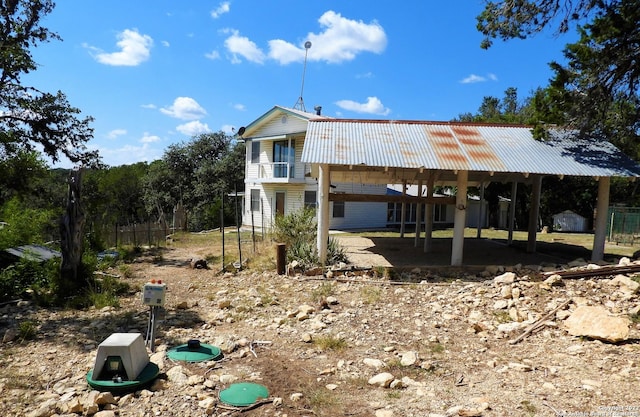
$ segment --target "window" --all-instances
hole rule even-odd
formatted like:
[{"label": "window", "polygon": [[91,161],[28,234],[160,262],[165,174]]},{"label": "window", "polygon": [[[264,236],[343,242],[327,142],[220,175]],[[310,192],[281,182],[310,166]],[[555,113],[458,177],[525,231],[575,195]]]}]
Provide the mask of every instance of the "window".
[{"label": "window", "polygon": [[336,218],[344,218],[345,216],[345,202],[343,201],[334,201],[333,204],[333,217]]},{"label": "window", "polygon": [[259,163],[260,153],[260,142],[252,139],[251,144],[251,163]]},{"label": "window", "polygon": [[260,190],[258,189],[252,189],[250,195],[251,200],[250,203],[251,211],[260,211]]},{"label": "window", "polygon": [[305,191],[304,194],[304,204],[305,208],[310,208],[315,210],[317,205],[316,200],[316,191]]},{"label": "window", "polygon": [[273,145],[274,178],[294,178],[295,150],[295,140],[286,140],[284,141],[275,141]]},{"label": "window", "polygon": [[447,206],[442,204],[435,204],[434,207],[433,214],[433,218],[434,222],[444,222],[447,220],[446,215],[446,210]]}]

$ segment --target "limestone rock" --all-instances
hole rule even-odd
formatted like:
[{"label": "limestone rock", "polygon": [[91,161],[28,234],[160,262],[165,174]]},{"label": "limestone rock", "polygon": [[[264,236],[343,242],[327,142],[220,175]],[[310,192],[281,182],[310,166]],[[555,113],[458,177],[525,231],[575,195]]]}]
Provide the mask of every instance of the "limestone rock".
[{"label": "limestone rock", "polygon": [[507,272],[495,277],[493,281],[496,284],[511,284],[515,282],[516,275],[512,272]]},{"label": "limestone rock", "polygon": [[630,319],[623,317],[611,316],[608,311],[602,306],[579,306],[564,323],[569,333],[574,336],[583,336],[614,343],[627,340],[629,336]]},{"label": "limestone rock", "polygon": [[409,351],[402,354],[401,360],[400,362],[402,366],[413,366],[418,360],[418,356],[417,352],[413,351]]},{"label": "limestone rock", "polygon": [[375,375],[368,380],[368,384],[377,386],[387,388],[395,378],[391,373],[386,372]]}]

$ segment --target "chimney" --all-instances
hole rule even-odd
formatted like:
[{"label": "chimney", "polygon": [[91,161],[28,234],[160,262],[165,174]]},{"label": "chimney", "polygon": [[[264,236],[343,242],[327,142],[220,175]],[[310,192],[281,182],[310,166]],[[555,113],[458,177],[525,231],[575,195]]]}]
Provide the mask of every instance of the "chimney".
[{"label": "chimney", "polygon": [[316,110],[316,115],[320,116],[321,114],[322,106],[316,105],[314,108],[315,112]]}]

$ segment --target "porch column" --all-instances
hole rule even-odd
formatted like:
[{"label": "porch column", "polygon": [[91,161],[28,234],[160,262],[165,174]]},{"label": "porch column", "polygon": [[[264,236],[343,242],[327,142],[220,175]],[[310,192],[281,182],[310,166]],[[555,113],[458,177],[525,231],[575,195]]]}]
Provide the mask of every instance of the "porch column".
[{"label": "porch column", "polygon": [[317,249],[320,263],[324,266],[326,263],[327,257],[327,253],[329,229],[329,202],[330,180],[330,172],[329,165],[325,164],[319,164],[318,191],[318,198]]},{"label": "porch column", "polygon": [[529,215],[528,240],[527,247],[527,253],[536,253],[537,224],[539,213],[541,191],[542,179],[542,175],[534,175],[532,186],[531,205]]},{"label": "porch column", "polygon": [[[425,204],[425,230],[424,247],[423,249],[424,253],[430,253],[432,250],[432,243],[433,221],[433,203],[429,202]],[[433,192],[435,180],[433,172],[432,172],[428,180],[426,185],[427,189],[426,197],[433,197]]]},{"label": "porch column", "polygon": [[[400,237],[403,238],[404,236],[405,231],[406,213],[406,203],[404,200],[401,204],[401,218],[400,233]],[[406,196],[406,191],[407,187],[406,185],[406,181],[403,181],[402,186],[402,197]]]},{"label": "porch column", "polygon": [[451,266],[462,266],[463,256],[464,233],[466,218],[467,193],[468,183],[468,171],[459,170],[457,174],[457,187],[453,234],[452,245]]},{"label": "porch column", "polygon": [[511,201],[509,207],[508,235],[507,244],[512,246],[513,240],[513,236],[515,221],[516,204],[517,194],[517,189],[518,185],[517,181],[512,181],[511,197]]},{"label": "porch column", "polygon": [[483,181],[480,186],[479,206],[478,215],[477,234],[476,238],[479,239],[481,238],[481,233],[484,221],[484,215],[483,217],[484,209],[484,200],[485,186]]},{"label": "porch column", "polygon": [[592,256],[591,260],[595,262],[603,260],[604,254],[606,235],[606,231],[608,211],[610,191],[610,177],[600,177],[598,181],[598,195],[597,200],[595,226]]},{"label": "porch column", "polygon": [[[416,204],[416,217],[415,234],[414,247],[418,247],[420,241],[421,231],[421,220],[422,208],[422,204],[418,201]],[[420,198],[422,195],[422,181],[418,181],[418,187],[417,196]]]}]

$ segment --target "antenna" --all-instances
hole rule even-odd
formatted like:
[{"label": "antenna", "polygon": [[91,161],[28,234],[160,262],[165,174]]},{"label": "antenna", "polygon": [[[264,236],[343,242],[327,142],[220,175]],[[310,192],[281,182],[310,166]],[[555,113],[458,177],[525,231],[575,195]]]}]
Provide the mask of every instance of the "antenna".
[{"label": "antenna", "polygon": [[305,78],[307,58],[308,51],[312,45],[311,41],[306,41],[304,45],[305,49],[305,55],[303,71],[302,77],[301,90],[300,95],[297,102],[296,103],[293,108],[296,109],[306,112],[306,110],[303,99],[304,80]]}]

